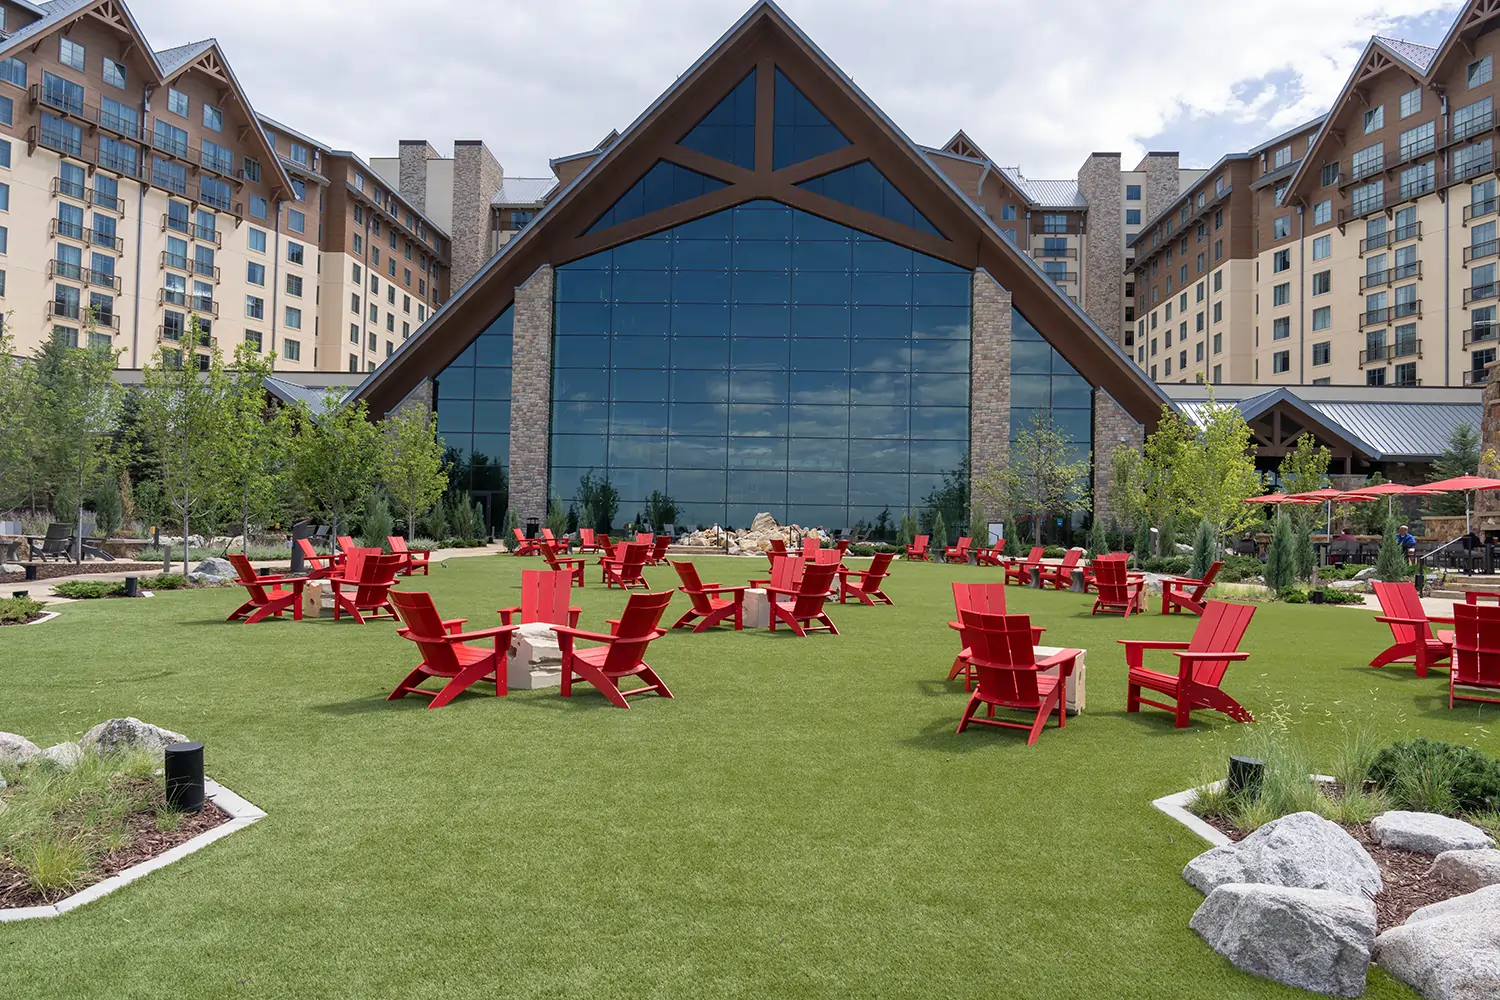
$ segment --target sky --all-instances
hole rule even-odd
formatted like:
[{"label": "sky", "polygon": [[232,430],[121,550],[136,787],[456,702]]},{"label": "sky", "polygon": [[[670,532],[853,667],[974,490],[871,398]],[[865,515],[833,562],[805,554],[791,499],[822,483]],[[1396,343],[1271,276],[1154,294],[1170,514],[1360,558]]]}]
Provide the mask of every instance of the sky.
[{"label": "sky", "polygon": [[[1437,45],[1461,5],[1459,0],[1131,0],[921,0],[783,0],[782,8],[916,142],[939,146],[961,127],[1000,165],[1019,166],[1032,178],[1071,177],[1091,150],[1120,151],[1130,167],[1144,150],[1179,150],[1184,166],[1209,166],[1227,151],[1246,149],[1328,109],[1372,33]],[[748,9],[750,0],[488,0],[426,0],[418,6],[392,0],[268,0],[230,5],[187,0],[137,0],[129,5],[157,49],[215,36],[257,110],[331,146],[370,156],[394,155],[398,139],[426,139],[447,156],[455,139],[484,139],[510,176],[547,176],[549,158],[591,148],[612,129],[623,130]]]}]

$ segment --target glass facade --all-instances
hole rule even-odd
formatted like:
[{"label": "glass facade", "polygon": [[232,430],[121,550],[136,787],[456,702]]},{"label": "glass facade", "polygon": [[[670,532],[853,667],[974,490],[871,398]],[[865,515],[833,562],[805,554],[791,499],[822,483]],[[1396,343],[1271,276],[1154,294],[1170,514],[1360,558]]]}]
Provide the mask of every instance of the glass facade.
[{"label": "glass facade", "polygon": [[659,161],[628,190],[586,231],[590,234],[688,200],[727,186],[725,182],[666,161]]},{"label": "glass facade", "polygon": [[780,521],[835,528],[915,509],[968,454],[971,275],[961,268],[775,202],[759,201],[725,210],[557,268],[550,493],[569,504],[582,474],[606,475],[620,494],[619,523],[631,520],[654,489],[676,500],[681,524],[748,526],[755,513],[767,510]]},{"label": "glass facade", "polygon": [[511,404],[513,309],[508,306],[469,347],[438,376],[434,390],[439,432],[448,450],[448,461],[454,466],[453,486],[468,489],[485,504],[488,516],[498,526],[507,504],[507,477],[510,449],[510,408]]},{"label": "glass facade", "polygon": [[741,83],[678,142],[683,146],[746,169],[754,169],[756,72],[753,68]]},{"label": "glass facade", "polygon": [[868,160],[803,182],[798,187],[936,236],[943,236],[930,221]]},{"label": "glass facade", "polygon": [[[1018,310],[1012,309],[1010,438],[1012,442],[1040,416],[1072,443],[1068,458],[1072,461],[1090,462],[1092,449],[1093,407],[1091,386],[1042,336]],[[1058,525],[1055,520],[1043,526],[1043,538],[1048,542],[1070,540],[1074,530],[1082,525],[1083,515],[1075,514],[1070,524]],[[1028,528],[1021,537],[1030,537]]]},{"label": "glass facade", "polygon": [[777,68],[774,89],[773,152],[773,168],[777,170],[850,145],[843,133]]}]

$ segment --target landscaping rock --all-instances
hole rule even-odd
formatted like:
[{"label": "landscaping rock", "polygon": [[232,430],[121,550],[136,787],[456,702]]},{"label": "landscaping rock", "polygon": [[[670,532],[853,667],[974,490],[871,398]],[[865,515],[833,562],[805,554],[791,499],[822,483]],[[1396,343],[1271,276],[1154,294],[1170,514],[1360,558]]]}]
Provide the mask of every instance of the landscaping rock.
[{"label": "landscaping rock", "polygon": [[53,766],[65,771],[71,771],[76,769],[83,759],[83,750],[78,742],[66,742],[44,749],[40,754],[41,758],[50,761]]},{"label": "landscaping rock", "polygon": [[0,763],[13,764],[24,763],[40,753],[40,748],[25,738],[15,734],[0,732]]},{"label": "landscaping rock", "polygon": [[83,747],[94,749],[96,753],[105,754],[135,749],[160,753],[168,744],[188,741],[186,736],[166,730],[130,717],[109,720],[90,729],[80,741]]},{"label": "landscaping rock", "polygon": [[1369,580],[1375,577],[1377,570],[1376,566],[1371,566],[1358,571],[1353,578],[1357,580]]},{"label": "landscaping rock", "polygon": [[231,564],[225,559],[212,557],[202,561],[194,570],[192,574],[195,578],[200,575],[215,579],[237,579],[237,573]]},{"label": "landscaping rock", "polygon": [[1387,972],[1417,990],[1426,1000],[1491,1000],[1500,994],[1500,915],[1500,884],[1416,910],[1403,925],[1387,930],[1376,939],[1374,961]]},{"label": "landscaping rock", "polygon": [[1384,889],[1378,867],[1361,845],[1339,826],[1310,812],[1295,813],[1266,824],[1239,843],[1213,849],[1190,861],[1183,872],[1184,879],[1207,895],[1220,886],[1236,883],[1250,883],[1308,889],[1329,890],[1365,900]]},{"label": "landscaping rock", "polygon": [[519,690],[529,690],[560,686],[562,657],[556,633],[545,623],[523,623],[513,637],[507,660],[507,688]]},{"label": "landscaping rock", "polygon": [[1437,814],[1395,810],[1385,813],[1375,818],[1370,824],[1371,837],[1382,846],[1403,849],[1419,853],[1435,855],[1450,851],[1475,850],[1494,846],[1494,841],[1480,829],[1466,822]]},{"label": "landscaping rock", "polygon": [[1373,901],[1334,891],[1269,885],[1233,884],[1216,887],[1192,917],[1190,925],[1212,948],[1242,970],[1284,984],[1335,996],[1356,997],[1364,993],[1370,956],[1376,940],[1377,916]]},{"label": "landscaping rock", "polygon": [[1471,892],[1487,886],[1500,884],[1500,850],[1491,849],[1446,851],[1438,855],[1428,875],[1467,892]]}]

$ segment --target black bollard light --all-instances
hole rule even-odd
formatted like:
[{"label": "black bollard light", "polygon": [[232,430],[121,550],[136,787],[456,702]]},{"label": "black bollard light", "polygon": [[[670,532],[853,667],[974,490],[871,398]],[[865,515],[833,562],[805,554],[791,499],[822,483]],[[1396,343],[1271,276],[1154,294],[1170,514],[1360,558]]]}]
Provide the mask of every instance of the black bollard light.
[{"label": "black bollard light", "polygon": [[1244,795],[1252,799],[1258,796],[1264,774],[1264,762],[1257,759],[1232,755],[1229,760],[1228,791],[1233,795]]},{"label": "black bollard light", "polygon": [[183,812],[200,812],[205,802],[204,745],[198,741],[169,744],[165,749],[165,798],[168,807]]},{"label": "black bollard light", "polygon": [[127,576],[124,581],[124,595],[128,598],[135,598],[139,596],[139,578],[134,576]]},{"label": "black bollard light", "polygon": [[29,597],[29,590],[18,590],[13,592],[13,597],[19,599]]}]

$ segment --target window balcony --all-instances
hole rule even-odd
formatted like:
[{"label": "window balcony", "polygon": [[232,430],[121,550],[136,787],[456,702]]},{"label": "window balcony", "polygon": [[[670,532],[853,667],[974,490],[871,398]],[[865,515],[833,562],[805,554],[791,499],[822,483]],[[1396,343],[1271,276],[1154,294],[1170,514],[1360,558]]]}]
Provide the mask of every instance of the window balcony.
[{"label": "window balcony", "polygon": [[1398,264],[1391,269],[1394,281],[1401,281],[1411,279],[1420,279],[1422,275],[1422,265],[1420,260]]},{"label": "window balcony", "polygon": [[95,207],[107,210],[123,215],[123,201],[116,196],[102,193],[97,190],[91,190],[89,194],[89,200]]},{"label": "window balcony", "polygon": [[1435,151],[1436,139],[1434,135],[1400,146],[1398,153],[1398,160],[1404,161],[1427,155]]},{"label": "window balcony", "polygon": [[1372,176],[1378,175],[1384,171],[1385,164],[1383,152],[1379,155],[1357,163],[1351,158],[1349,171],[1345,183],[1353,183]]},{"label": "window balcony", "polygon": [[170,171],[154,165],[151,177],[151,184],[178,195],[186,196],[187,190],[185,176],[179,177]]},{"label": "window balcony", "polygon": [[1366,328],[1390,323],[1393,316],[1393,310],[1389,307],[1369,310],[1360,314],[1359,325],[1361,330]]},{"label": "window balcony", "polygon": [[1392,233],[1389,229],[1383,232],[1359,241],[1359,253],[1362,257],[1366,252],[1377,250],[1387,247],[1392,241]]},{"label": "window balcony", "polygon": [[1368,273],[1359,279],[1359,290],[1363,293],[1368,289],[1382,287],[1390,285],[1397,281],[1421,277],[1421,261],[1398,265],[1381,271]]},{"label": "window balcony", "polygon": [[92,246],[118,253],[123,252],[123,238],[96,230],[89,232],[87,241]]},{"label": "window balcony", "polygon": [[219,314],[218,304],[211,296],[191,295],[188,304],[193,311],[199,313],[205,313],[217,319]]},{"label": "window balcony", "polygon": [[1039,259],[1045,258],[1054,259],[1078,259],[1078,249],[1069,247],[1059,248],[1042,248],[1033,249],[1032,256]]},{"label": "window balcony", "polygon": [[81,312],[79,303],[63,301],[55,299],[47,303],[45,318],[49,320],[58,319],[70,319],[77,322],[80,318]]},{"label": "window balcony", "polygon": [[1493,256],[1500,252],[1500,241],[1492,239],[1463,248],[1463,263],[1466,265],[1473,261]]},{"label": "window balcony", "polygon": [[1401,319],[1414,317],[1420,319],[1422,315],[1422,300],[1412,300],[1410,301],[1397,301],[1392,311],[1393,319]]},{"label": "window balcony", "polygon": [[1389,357],[1389,348],[1383,344],[1373,346],[1359,352],[1358,357],[1358,365],[1362,368],[1372,364],[1385,364]]},{"label": "window balcony", "polygon": [[104,130],[122,138],[134,141],[140,141],[142,134],[139,120],[124,117],[98,109],[86,108],[85,117]]},{"label": "window balcony", "polygon": [[51,193],[54,197],[65,196],[88,204],[92,203],[91,193],[82,183],[66,181],[59,177],[53,177],[50,186]]},{"label": "window balcony", "polygon": [[1450,183],[1458,183],[1483,174],[1489,173],[1492,169],[1492,159],[1489,155],[1454,164],[1450,169]]},{"label": "window balcony", "polygon": [[1493,282],[1478,284],[1463,290],[1463,302],[1465,306],[1475,302],[1500,298],[1500,284]]},{"label": "window balcony", "polygon": [[73,91],[65,87],[47,87],[40,83],[33,83],[28,89],[28,98],[33,107],[39,103],[47,108],[61,112],[65,115],[83,117],[85,107],[81,93]]},{"label": "window balcony", "polygon": [[1400,370],[1403,366],[1398,366],[1393,380],[1390,384],[1396,387],[1417,387],[1422,384],[1422,380],[1416,377],[1414,370],[1408,373],[1404,373]]},{"label": "window balcony", "polygon": [[90,312],[90,319],[95,328],[118,331],[120,323],[120,315],[113,312],[103,312],[91,307]]},{"label": "window balcony", "polygon": [[190,238],[202,242],[211,243],[216,247],[222,247],[222,233],[215,227],[202,226],[195,223],[189,223],[187,230]]},{"label": "window balcony", "polygon": [[1422,222],[1417,222],[1402,226],[1398,226],[1392,231],[1391,242],[1393,244],[1413,239],[1420,239],[1422,235]]},{"label": "window balcony", "polygon": [[73,281],[82,281],[83,269],[80,264],[59,260],[48,260],[47,279],[53,279],[60,278]]},{"label": "window balcony", "polygon": [[1453,143],[1462,142],[1491,130],[1494,126],[1493,111],[1473,116],[1461,122],[1454,122],[1449,131],[1448,142]]},{"label": "window balcony", "polygon": [[221,158],[210,152],[200,147],[197,151],[196,161],[204,169],[221,176],[238,180],[237,176],[232,165],[232,160]]},{"label": "window balcony", "polygon": [[237,215],[242,215],[241,203],[234,203],[230,197],[212,193],[205,189],[200,188],[199,201],[217,210]]},{"label": "window balcony", "polygon": [[82,136],[77,136],[60,129],[32,125],[28,131],[28,143],[33,146],[39,145],[68,156],[82,159]]},{"label": "window balcony", "polygon": [[185,139],[179,139],[172,135],[153,128],[151,132],[151,145],[153,149],[170,157],[181,159],[187,159],[189,154],[189,146]]},{"label": "window balcony", "polygon": [[170,327],[164,324],[157,327],[157,337],[159,341],[163,341],[171,343],[180,343],[183,338],[184,330],[177,327]]},{"label": "window balcony", "polygon": [[1415,338],[1399,339],[1389,348],[1390,358],[1395,359],[1414,357],[1420,359],[1422,355],[1422,340]]},{"label": "window balcony", "polygon": [[1462,383],[1465,386],[1480,386],[1487,385],[1491,378],[1491,373],[1488,367],[1481,369],[1468,369],[1463,372]]},{"label": "window balcony", "polygon": [[166,288],[161,288],[158,293],[157,300],[158,305],[171,305],[181,307],[185,307],[187,300],[187,294],[185,290],[178,290]]},{"label": "window balcony", "polygon": [[213,264],[195,259],[191,263],[191,269],[194,274],[210,278],[216,283],[220,282],[221,278],[221,269]]},{"label": "window balcony", "polygon": [[94,269],[84,269],[84,278],[91,286],[111,289],[118,293],[122,290],[122,279],[117,275],[112,273]]},{"label": "window balcony", "polygon": [[1078,273],[1070,271],[1057,271],[1053,272],[1046,272],[1047,276],[1057,284],[1061,284],[1069,282],[1074,282],[1078,281]]},{"label": "window balcony", "polygon": [[1500,323],[1490,322],[1488,323],[1477,323],[1463,331],[1463,346],[1466,350],[1476,343],[1494,344],[1500,337]]},{"label": "window balcony", "polygon": [[66,222],[60,219],[50,219],[49,224],[49,238],[64,238],[88,244],[89,231],[84,229],[81,223]]},{"label": "window balcony", "polygon": [[1350,210],[1353,218],[1361,218],[1385,209],[1384,189],[1352,202]]},{"label": "window balcony", "polygon": [[1463,222],[1466,224],[1473,219],[1480,218],[1495,213],[1500,206],[1500,199],[1489,198],[1463,207]]},{"label": "window balcony", "polygon": [[1405,181],[1400,184],[1399,193],[1401,200],[1413,200],[1436,189],[1435,174],[1423,176],[1415,180]]}]

